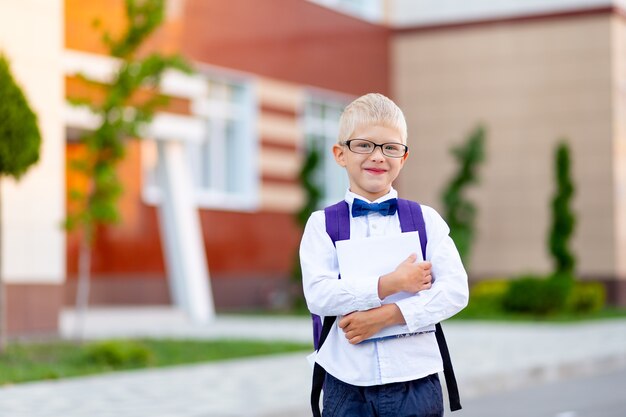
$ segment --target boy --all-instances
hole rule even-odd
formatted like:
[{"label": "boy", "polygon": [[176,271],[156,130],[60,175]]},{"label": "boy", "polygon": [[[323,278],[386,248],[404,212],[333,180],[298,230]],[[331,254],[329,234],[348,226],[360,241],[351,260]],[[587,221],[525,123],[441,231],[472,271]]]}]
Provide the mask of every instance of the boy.
[{"label": "boy", "polygon": [[[443,416],[442,392],[437,373],[444,369],[434,333],[430,332],[403,337],[362,342],[384,328],[398,324],[406,324],[411,332],[447,319],[465,307],[468,301],[467,276],[446,224],[434,209],[422,205],[427,234],[426,261],[417,263],[415,253],[388,273],[381,276],[362,276],[357,282],[339,279],[336,249],[326,230],[324,210],[313,213],[305,226],[300,249],[304,293],[310,312],[322,316],[338,316],[314,360],[327,372],[324,383],[323,417],[412,416]],[[350,103],[341,115],[338,141],[332,149],[336,162],[347,170],[350,185],[345,197],[350,210],[350,238],[396,235],[402,233],[395,207],[397,194],[392,185],[408,157],[406,122],[401,110],[388,98],[380,94],[367,94]],[[416,294],[389,304],[381,303],[385,298],[402,291]],[[392,210],[368,211],[368,203],[383,203]]]}]

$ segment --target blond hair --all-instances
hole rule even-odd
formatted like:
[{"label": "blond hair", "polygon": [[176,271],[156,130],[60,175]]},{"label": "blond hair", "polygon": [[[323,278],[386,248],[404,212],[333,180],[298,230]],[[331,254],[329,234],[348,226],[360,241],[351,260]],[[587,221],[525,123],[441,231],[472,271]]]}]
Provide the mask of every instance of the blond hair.
[{"label": "blond hair", "polygon": [[349,140],[356,129],[362,126],[373,125],[378,125],[383,126],[397,130],[401,135],[403,143],[406,143],[407,137],[407,127],[405,118],[401,110],[392,100],[381,94],[377,93],[369,93],[356,99],[345,108],[340,118],[339,125],[338,143],[342,144],[347,140]]}]

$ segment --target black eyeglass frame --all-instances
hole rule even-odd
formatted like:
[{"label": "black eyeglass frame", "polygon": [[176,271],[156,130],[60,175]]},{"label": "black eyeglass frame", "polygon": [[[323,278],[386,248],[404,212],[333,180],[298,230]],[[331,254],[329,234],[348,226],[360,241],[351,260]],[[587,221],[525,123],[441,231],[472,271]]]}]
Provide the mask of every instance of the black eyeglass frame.
[{"label": "black eyeglass frame", "polygon": [[[355,138],[347,140],[342,143],[347,146],[350,151],[355,153],[362,154],[373,154],[378,146],[380,147],[383,155],[388,157],[397,158],[402,158],[407,154],[409,149],[408,146],[397,142],[389,142],[381,144],[377,144],[371,140],[359,138]],[[373,146],[371,152],[360,152],[353,150],[350,144],[354,141],[364,141],[372,144]],[[389,155],[385,153],[384,145],[402,146],[404,149],[404,153],[401,155]]]}]

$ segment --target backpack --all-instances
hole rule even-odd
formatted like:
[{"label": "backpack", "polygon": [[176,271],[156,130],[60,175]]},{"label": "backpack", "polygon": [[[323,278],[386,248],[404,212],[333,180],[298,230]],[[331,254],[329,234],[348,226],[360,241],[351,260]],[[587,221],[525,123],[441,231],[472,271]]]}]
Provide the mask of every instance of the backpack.
[{"label": "backpack", "polygon": [[[418,203],[403,199],[398,199],[398,214],[402,233],[418,231],[423,259],[426,259],[426,252],[427,238],[425,224],[421,207]],[[350,239],[350,216],[348,202],[342,201],[324,209],[326,224],[326,231],[335,246],[336,241]],[[458,389],[449,353],[441,326],[438,322],[435,327],[435,334],[444,367],[444,375],[448,392],[451,412],[461,409]],[[319,316],[312,314],[315,351],[319,351],[330,331],[336,319],[336,316],[325,316],[323,323]],[[326,372],[319,364],[315,363],[313,373],[311,404],[314,417],[321,417],[319,402]]]}]

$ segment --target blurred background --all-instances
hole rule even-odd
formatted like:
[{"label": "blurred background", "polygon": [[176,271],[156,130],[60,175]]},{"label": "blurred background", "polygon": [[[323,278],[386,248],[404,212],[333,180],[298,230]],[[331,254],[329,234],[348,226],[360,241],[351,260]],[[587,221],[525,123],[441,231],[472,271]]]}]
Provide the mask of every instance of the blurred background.
[{"label": "blurred background", "polygon": [[[624,318],[626,291],[626,2],[617,0],[142,0],[0,0],[0,349],[6,336],[13,340],[154,336],[204,338],[240,337],[301,342],[283,351],[308,348],[311,336],[301,289],[297,252],[304,223],[312,211],[343,199],[348,182],[331,155],[342,107],[361,95],[375,91],[391,97],[405,111],[410,158],[395,186],[403,197],[434,207],[447,219],[470,276],[471,300],[465,318],[496,318],[496,323],[457,320],[450,323],[451,351],[457,358],[462,394],[473,395],[625,367],[626,353]],[[170,415],[184,415],[181,404],[223,404],[201,415],[306,415],[309,370],[301,352],[289,359],[227,366],[197,386],[211,386],[208,391],[181,390]],[[475,416],[500,416],[514,404],[524,404],[519,415],[574,417],[620,415],[626,405],[601,396],[594,397],[615,415],[592,408],[580,415],[563,406],[590,399],[585,385],[607,395],[626,378],[622,370],[617,378],[514,394],[473,404]],[[67,401],[56,415],[97,415],[76,409],[70,400],[118,386],[132,394],[135,384],[105,383],[89,391],[78,386],[53,396]],[[33,391],[0,391],[0,412],[32,416]],[[176,383],[168,373],[145,403],[164,406],[163,388],[188,383],[189,374],[182,373]],[[544,414],[527,407],[549,394],[559,410]],[[46,371],[28,379],[57,378],[66,371]],[[147,415],[137,411],[116,411],[111,401],[111,415]],[[97,351],[109,355],[121,348],[111,344]],[[579,319],[623,317],[590,324]],[[224,372],[233,377],[228,384],[215,383]],[[273,375],[271,384],[252,375]]]},{"label": "blurred background", "polygon": [[[163,305],[213,302],[217,311],[285,308],[292,304],[300,285],[292,279],[302,225],[295,218],[312,196],[303,186],[303,177],[317,189],[316,209],[342,198],[348,182],[329,154],[342,107],[367,91],[389,95],[406,112],[411,158],[396,185],[402,195],[445,211],[440,196],[456,167],[451,151],[479,126],[486,133],[478,183],[468,191],[476,211],[473,249],[466,259],[472,282],[527,273],[545,274],[552,268],[546,242],[550,219],[550,198],[554,192],[553,151],[558,141],[567,140],[571,153],[571,177],[576,189],[572,204],[577,220],[572,240],[578,278],[604,283],[610,304],[626,304],[626,96],[626,23],[621,1],[581,0],[494,2],[485,1],[267,0],[259,3],[246,0],[166,0],[162,21],[136,49],[133,60],[154,53],[182,56],[193,72],[167,71],[158,84],[158,94],[170,100],[157,108],[142,141],[124,141],[125,155],[115,167],[122,191],[115,225],[98,221],[91,251],[90,305]],[[71,190],[88,190],[91,183],[72,168],[72,160],[85,156],[82,135],[99,127],[97,114],[71,101],[101,101],[119,63],[101,35],[120,38],[128,27],[124,0],[0,1],[0,49],[38,119],[42,139],[39,161],[17,181],[6,175],[2,180],[2,274],[7,290],[8,329],[11,334],[56,331],[60,309],[74,303],[80,259],[81,231],[67,232],[60,226],[72,211]],[[194,301],[183,282],[194,273],[198,282],[210,279],[210,286],[195,286],[209,295]],[[302,168],[313,149],[319,151],[312,170]]]}]

